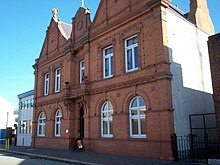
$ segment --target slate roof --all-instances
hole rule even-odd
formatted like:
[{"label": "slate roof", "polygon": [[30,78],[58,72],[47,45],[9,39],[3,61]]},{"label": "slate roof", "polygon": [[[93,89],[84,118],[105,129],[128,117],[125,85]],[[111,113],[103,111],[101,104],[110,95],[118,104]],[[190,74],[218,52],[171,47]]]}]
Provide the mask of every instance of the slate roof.
[{"label": "slate roof", "polygon": [[61,22],[58,24],[58,27],[61,33],[65,38],[66,39],[68,40],[70,38],[72,29],[72,25],[59,21]]}]

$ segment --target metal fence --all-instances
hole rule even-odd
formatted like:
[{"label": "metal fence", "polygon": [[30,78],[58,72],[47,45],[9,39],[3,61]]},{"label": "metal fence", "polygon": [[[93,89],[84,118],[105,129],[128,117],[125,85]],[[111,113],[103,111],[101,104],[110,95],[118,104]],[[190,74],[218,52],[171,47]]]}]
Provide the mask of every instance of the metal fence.
[{"label": "metal fence", "polygon": [[193,162],[204,163],[208,163],[208,159],[213,158],[220,158],[220,145],[217,139],[211,138],[209,140],[208,134],[204,134],[203,138],[196,135],[183,136],[179,137],[174,134],[173,134],[171,138],[172,140],[172,147],[174,159],[177,161],[184,161]]}]

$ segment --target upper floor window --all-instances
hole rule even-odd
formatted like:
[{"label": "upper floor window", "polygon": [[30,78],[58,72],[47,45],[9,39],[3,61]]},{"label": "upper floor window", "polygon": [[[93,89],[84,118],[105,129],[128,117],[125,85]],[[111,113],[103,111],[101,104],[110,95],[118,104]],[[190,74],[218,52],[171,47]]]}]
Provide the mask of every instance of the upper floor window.
[{"label": "upper floor window", "polygon": [[55,115],[55,136],[60,136],[61,134],[61,124],[62,114],[61,110],[57,110],[56,114]]},{"label": "upper floor window", "polygon": [[146,106],[145,102],[142,97],[138,96],[134,98],[133,98],[130,103],[129,109],[130,127],[130,136],[136,138],[146,138],[146,125],[145,118]]},{"label": "upper floor window", "polygon": [[44,76],[44,94],[45,96],[49,94],[49,73],[46,73]]},{"label": "upper floor window", "polygon": [[113,48],[111,47],[107,47],[109,48],[105,48],[103,51],[103,74],[104,78],[108,78],[113,76]]},{"label": "upper floor window", "polygon": [[103,105],[101,111],[101,133],[102,137],[113,137],[112,132],[112,122],[113,118],[112,117],[113,111],[113,107],[111,103],[112,102],[106,101]]},{"label": "upper floor window", "polygon": [[126,58],[125,56],[126,62],[126,72],[128,72],[133,71],[138,69],[138,40],[137,36],[136,36],[125,40],[125,54]]},{"label": "upper floor window", "polygon": [[43,112],[39,115],[38,120],[38,136],[45,136],[45,124],[46,118],[44,113]]},{"label": "upper floor window", "polygon": [[83,83],[84,81],[84,73],[85,69],[84,60],[82,61],[80,61],[80,83]]},{"label": "upper floor window", "polygon": [[56,68],[55,75],[55,91],[56,93],[60,91],[60,85],[61,75],[61,71],[59,67],[57,70]]}]

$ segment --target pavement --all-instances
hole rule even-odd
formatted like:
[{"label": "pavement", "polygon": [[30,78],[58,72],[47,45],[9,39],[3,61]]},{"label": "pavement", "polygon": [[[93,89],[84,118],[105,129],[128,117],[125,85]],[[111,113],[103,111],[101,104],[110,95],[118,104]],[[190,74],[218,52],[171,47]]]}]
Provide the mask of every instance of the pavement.
[{"label": "pavement", "polygon": [[46,159],[63,162],[71,164],[86,165],[195,165],[199,163],[183,162],[166,161],[164,160],[150,159],[138,157],[124,156],[118,156],[109,154],[99,153],[84,151],[62,150],[56,149],[38,148],[26,147],[10,146],[9,150],[0,149],[0,151],[4,152],[15,153],[17,154],[40,158],[42,159]]}]

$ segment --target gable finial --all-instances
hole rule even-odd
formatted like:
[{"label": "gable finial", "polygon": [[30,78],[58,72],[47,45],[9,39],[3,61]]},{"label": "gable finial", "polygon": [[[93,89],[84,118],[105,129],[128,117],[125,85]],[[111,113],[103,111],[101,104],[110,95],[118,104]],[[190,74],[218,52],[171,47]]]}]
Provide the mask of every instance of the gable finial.
[{"label": "gable finial", "polygon": [[52,15],[54,16],[52,16],[55,21],[59,21],[58,16],[57,18],[58,9],[57,8],[53,8],[52,11]]}]

